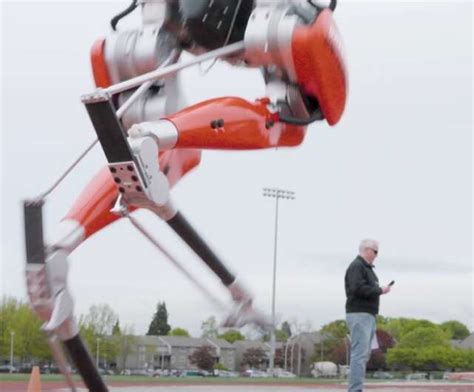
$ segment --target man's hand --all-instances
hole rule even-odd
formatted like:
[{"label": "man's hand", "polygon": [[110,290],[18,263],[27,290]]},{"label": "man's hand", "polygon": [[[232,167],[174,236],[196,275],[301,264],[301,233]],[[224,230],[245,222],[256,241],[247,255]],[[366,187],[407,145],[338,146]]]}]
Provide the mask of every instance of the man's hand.
[{"label": "man's hand", "polygon": [[385,294],[389,293],[391,291],[391,287],[392,286],[389,285],[381,287],[382,291],[381,295],[382,293],[382,295]]}]

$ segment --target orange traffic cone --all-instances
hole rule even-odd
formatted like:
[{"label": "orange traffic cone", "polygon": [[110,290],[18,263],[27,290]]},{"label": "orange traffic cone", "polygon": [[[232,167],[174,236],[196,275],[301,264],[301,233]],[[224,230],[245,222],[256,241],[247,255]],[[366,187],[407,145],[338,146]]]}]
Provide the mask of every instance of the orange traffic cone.
[{"label": "orange traffic cone", "polygon": [[29,382],[27,392],[41,392],[40,372],[38,366],[34,366],[32,370],[32,371]]}]

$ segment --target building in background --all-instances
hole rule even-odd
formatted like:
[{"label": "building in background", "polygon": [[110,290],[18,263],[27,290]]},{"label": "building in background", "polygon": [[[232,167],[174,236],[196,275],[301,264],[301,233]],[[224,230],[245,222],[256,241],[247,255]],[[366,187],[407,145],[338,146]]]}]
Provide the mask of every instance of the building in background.
[{"label": "building in background", "polygon": [[[190,364],[189,357],[197,348],[204,346],[212,346],[216,363],[219,362],[229,370],[240,371],[253,367],[266,371],[268,368],[271,348],[268,342],[244,340],[231,344],[222,339],[163,336],[136,336],[131,347],[125,355],[127,357],[117,360],[122,367],[128,369],[154,369],[187,370],[197,369],[196,365]],[[303,333],[291,337],[287,343],[276,342],[275,367],[289,371],[299,376],[311,376],[312,358],[320,353],[315,351],[315,347],[321,347],[317,350],[324,349],[324,343],[319,332]],[[256,366],[249,366],[244,359],[246,352],[250,349],[260,349],[263,354],[260,363]]]},{"label": "building in background", "polygon": [[125,369],[169,369],[182,370],[197,369],[196,365],[190,363],[189,356],[198,348],[204,346],[212,346],[216,363],[220,362],[222,365],[231,370],[235,368],[235,349],[233,345],[222,339],[181,337],[169,336],[137,336],[134,341],[134,347],[127,352],[126,358],[119,359],[118,363],[123,363]]},{"label": "building in background", "polygon": [[464,350],[474,349],[474,332],[469,335],[469,336],[462,340],[451,340],[451,346],[457,348],[466,349]]},{"label": "building in background", "polygon": [[269,365],[270,351],[271,348],[269,344],[264,342],[258,341],[244,340],[234,342],[235,352],[235,366],[236,366],[234,370],[241,371],[249,366],[244,362],[244,356],[248,349],[260,349],[265,353],[261,367],[262,370],[267,369]]},{"label": "building in background", "polygon": [[[316,354],[315,347],[317,344],[323,351],[324,349],[324,340],[322,335],[318,332],[305,332],[293,336],[288,340],[284,348],[284,369],[293,373],[299,376],[311,376],[312,362],[312,358]],[[324,352],[320,353],[324,357]]]},{"label": "building in background", "polygon": [[[241,371],[251,367],[245,362],[244,357],[247,350],[252,349],[259,349],[263,351],[264,355],[261,362],[258,367],[261,370],[268,370],[269,366],[270,353],[271,347],[269,342],[265,342],[248,340],[244,340],[240,341],[236,341],[234,344],[235,350],[235,371]],[[285,344],[281,342],[276,342],[275,347],[276,354],[275,357],[275,368],[283,367],[283,361],[282,357],[284,350]]]}]

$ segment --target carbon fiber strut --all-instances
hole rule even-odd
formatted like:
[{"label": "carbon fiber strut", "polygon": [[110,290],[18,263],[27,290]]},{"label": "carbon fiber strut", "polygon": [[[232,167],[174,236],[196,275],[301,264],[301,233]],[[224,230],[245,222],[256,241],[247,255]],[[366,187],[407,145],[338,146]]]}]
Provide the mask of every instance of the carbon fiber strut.
[{"label": "carbon fiber strut", "polygon": [[97,370],[95,365],[80,336],[78,335],[69,340],[63,342],[72,361],[83,378],[85,384],[90,391],[97,392],[108,392],[108,389],[102,379]]},{"label": "carbon fiber strut", "polygon": [[[42,214],[43,200],[37,200],[33,201],[24,201],[24,222],[27,264],[45,264],[45,251],[43,233],[43,219]],[[73,363],[78,370],[85,384],[90,391],[99,392],[109,392],[97,370],[79,334],[69,340],[63,342],[66,349]]]},{"label": "carbon fiber strut", "polygon": [[[140,185],[146,186],[146,180],[139,163],[132,152],[128,143],[126,134],[116,114],[110,99],[105,92],[96,91],[92,94],[83,96],[82,100],[86,107],[108,161],[111,170],[120,192],[127,202],[136,200],[142,194],[141,200],[145,202],[145,195],[134,187],[129,186],[130,182],[122,175],[121,168],[126,169],[125,173],[131,172],[136,179],[141,177]],[[234,282],[235,278],[189,223],[179,211],[173,218],[167,221],[168,224],[184,242],[188,245],[221,280],[226,287]]]},{"label": "carbon fiber strut", "polygon": [[173,218],[167,221],[168,225],[183,239],[206,264],[221,280],[224,285],[228,286],[234,282],[236,278],[226,267],[208,245],[204,241],[180,212],[178,212]]},{"label": "carbon fiber strut", "polygon": [[42,208],[44,203],[43,200],[33,201],[26,200],[28,201],[24,201],[24,224],[25,234],[26,256],[26,260],[28,264],[45,264],[45,255],[43,231],[43,225]]},{"label": "carbon fiber strut", "polygon": [[86,108],[106,157],[109,163],[113,163],[130,161],[134,161],[134,157],[127,141],[125,132],[116,113],[110,98],[107,93],[101,91],[97,91],[93,93],[83,96],[82,100]]}]

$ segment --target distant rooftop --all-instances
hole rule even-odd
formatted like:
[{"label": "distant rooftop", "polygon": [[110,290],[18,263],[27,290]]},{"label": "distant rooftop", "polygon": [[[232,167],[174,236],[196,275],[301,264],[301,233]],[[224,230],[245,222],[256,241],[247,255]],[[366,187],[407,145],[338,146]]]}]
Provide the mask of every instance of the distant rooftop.
[{"label": "distant rooftop", "polygon": [[464,349],[474,349],[474,332],[473,332],[466,338],[461,342],[460,347]]},{"label": "distant rooftop", "polygon": [[200,347],[205,345],[209,345],[215,347],[216,345],[220,348],[227,348],[232,349],[234,346],[228,342],[222,339],[212,338],[199,338],[176,336],[137,336],[137,344],[142,345],[162,345],[166,344],[170,345],[174,347]]}]

